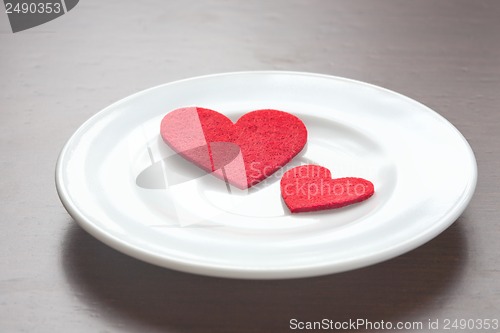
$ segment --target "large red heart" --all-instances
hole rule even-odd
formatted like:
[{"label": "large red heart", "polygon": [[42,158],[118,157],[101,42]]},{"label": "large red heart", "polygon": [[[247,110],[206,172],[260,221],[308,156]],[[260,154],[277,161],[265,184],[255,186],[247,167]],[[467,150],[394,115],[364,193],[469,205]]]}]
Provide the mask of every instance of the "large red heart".
[{"label": "large red heart", "polygon": [[162,120],[160,129],[162,138],[172,149],[185,158],[207,171],[212,172],[216,175],[243,189],[253,186],[271,175],[287,163],[303,149],[307,140],[307,129],[301,120],[295,116],[282,111],[266,109],[253,111],[244,115],[235,123],[221,113],[208,109],[197,107],[188,107],[174,110],[168,113]]},{"label": "large red heart", "polygon": [[312,211],[343,207],[352,204],[366,200],[374,194],[374,186],[370,181],[360,178],[351,177],[334,179],[331,178],[331,172],[326,168],[316,165],[303,165],[292,169],[286,172],[281,179],[281,194],[286,204],[292,213]]}]

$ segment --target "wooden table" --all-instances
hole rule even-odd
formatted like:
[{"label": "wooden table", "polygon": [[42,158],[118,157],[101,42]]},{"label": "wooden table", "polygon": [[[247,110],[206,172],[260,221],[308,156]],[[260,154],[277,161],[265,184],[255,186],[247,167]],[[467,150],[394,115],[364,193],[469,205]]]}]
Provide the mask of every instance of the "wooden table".
[{"label": "wooden table", "polygon": [[[2,157],[0,164],[0,332],[289,332],[291,319],[302,321],[365,319],[374,322],[422,322],[426,332],[429,321],[439,320],[439,328],[432,332],[468,332],[473,330],[444,330],[445,319],[500,319],[500,190],[500,110],[500,0],[471,1],[359,1],[161,1],[85,0],[64,16],[39,27],[12,34],[5,13],[0,14],[0,152]],[[82,122],[109,104],[139,90],[178,79],[210,73],[263,69],[316,72],[347,77],[387,87],[424,103],[451,121],[466,137],[475,152],[479,170],[478,188],[468,209],[449,229],[422,247],[384,263],[349,272],[315,278],[274,281],[229,280],[192,275],[152,266],[117,252],[88,235],[68,215],[58,199],[54,184],[54,168],[60,148]]]}]

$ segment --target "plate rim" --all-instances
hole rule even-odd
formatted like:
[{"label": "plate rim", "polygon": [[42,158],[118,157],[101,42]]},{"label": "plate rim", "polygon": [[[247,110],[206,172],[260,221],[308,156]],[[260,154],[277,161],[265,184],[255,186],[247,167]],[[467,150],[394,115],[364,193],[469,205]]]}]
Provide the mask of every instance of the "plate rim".
[{"label": "plate rim", "polygon": [[[472,199],[477,185],[477,161],[471,146],[461,132],[447,119],[426,105],[407,96],[387,88],[366,82],[338,76],[326,74],[296,71],[261,70],[257,71],[241,71],[218,73],[191,77],[160,84],[134,93],[114,102],[92,115],[77,128],[66,142],[58,155],[55,171],[55,180],[56,190],[60,200],[70,216],[85,230],[98,240],[120,252],[140,260],[162,267],[190,273],[216,277],[248,279],[281,279],[311,277],[343,272],[377,264],[408,252],[428,242],[440,234],[456,221],[465,210]],[[461,197],[433,227],[427,229],[402,243],[377,252],[372,252],[361,257],[335,263],[325,263],[275,269],[263,269],[240,266],[236,269],[231,266],[208,264],[162,256],[122,240],[98,227],[88,218],[83,213],[71,199],[63,180],[63,161],[75,138],[88,127],[110,110],[129,100],[154,90],[181,83],[209,78],[241,75],[294,75],[338,80],[365,86],[391,94],[415,104],[429,112],[443,122],[456,133],[465,145],[471,165],[471,177],[467,187]]]}]

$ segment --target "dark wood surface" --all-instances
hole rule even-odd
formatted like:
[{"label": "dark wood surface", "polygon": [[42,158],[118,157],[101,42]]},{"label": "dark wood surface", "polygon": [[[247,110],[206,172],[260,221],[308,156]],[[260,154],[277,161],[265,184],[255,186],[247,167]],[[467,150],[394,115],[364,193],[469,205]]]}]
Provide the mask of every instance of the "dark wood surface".
[{"label": "dark wood surface", "polygon": [[[500,1],[429,1],[159,1],[84,0],[68,14],[42,26],[13,35],[4,12],[0,14],[0,215],[0,332],[288,332],[290,318],[311,322],[325,318],[337,321],[364,319],[375,321],[422,321],[427,328],[428,320],[439,320],[441,328],[432,332],[462,332],[474,330],[444,330],[445,319],[500,319],[500,211],[500,158]],[[182,273],[149,265],[116,252],[87,234],[70,217],[59,202],[54,185],[54,167],[60,148],[82,122],[109,104],[139,90],[178,79],[210,73],[265,69],[308,71],[348,77],[387,87],[425,103],[452,122],[469,141],[477,157],[479,176],[475,197],[463,215],[446,231],[422,247],[384,263],[349,272],[314,278],[278,281],[253,281],[212,278]]]}]

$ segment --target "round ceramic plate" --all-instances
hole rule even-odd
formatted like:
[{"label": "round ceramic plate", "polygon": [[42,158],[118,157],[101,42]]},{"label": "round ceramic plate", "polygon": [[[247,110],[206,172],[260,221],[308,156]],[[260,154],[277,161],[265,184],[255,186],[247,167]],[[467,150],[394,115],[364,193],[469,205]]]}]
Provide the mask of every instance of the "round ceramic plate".
[{"label": "round ceramic plate", "polygon": [[[468,143],[455,127],[431,109],[405,96],[376,86],[348,79],[316,74],[288,72],[241,72],[198,77],[166,84],[137,93],[102,110],[82,125],[70,139],[60,154],[56,172],[57,189],[62,202],[72,217],[86,230],[101,241],[126,254],[160,266],[193,273],[224,277],[266,279],[314,276],[350,270],[383,261],[413,249],[435,237],[456,220],[469,202],[474,192],[477,175],[475,158]],[[219,111],[234,121],[251,110],[272,108],[289,112],[302,119],[308,130],[308,142],[303,151],[282,169],[248,191],[238,190],[210,174],[206,174],[177,155],[164,144],[159,134],[161,119],[171,110],[186,106],[200,106]],[[291,214],[283,203],[280,193],[279,180],[284,171],[307,162],[330,168],[333,177],[361,177],[372,181],[376,192],[369,200],[343,208],[319,212]]]}]

